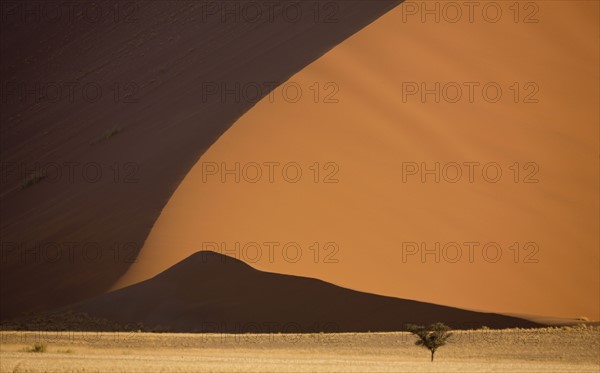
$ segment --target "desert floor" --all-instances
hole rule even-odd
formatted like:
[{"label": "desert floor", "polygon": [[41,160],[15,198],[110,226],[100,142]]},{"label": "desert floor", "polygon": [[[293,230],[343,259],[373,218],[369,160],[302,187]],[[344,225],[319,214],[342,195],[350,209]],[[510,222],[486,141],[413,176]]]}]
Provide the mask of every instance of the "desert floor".
[{"label": "desert floor", "polygon": [[[215,372],[440,372],[600,372],[600,328],[588,326],[526,330],[495,330],[455,331],[452,342],[438,350],[435,363],[429,362],[429,351],[414,345],[414,337],[408,333],[266,334],[226,335],[218,334],[187,334],[65,332],[23,332],[1,331],[0,372],[174,372],[178,371]],[[26,352],[36,343],[47,343],[46,352]]]}]

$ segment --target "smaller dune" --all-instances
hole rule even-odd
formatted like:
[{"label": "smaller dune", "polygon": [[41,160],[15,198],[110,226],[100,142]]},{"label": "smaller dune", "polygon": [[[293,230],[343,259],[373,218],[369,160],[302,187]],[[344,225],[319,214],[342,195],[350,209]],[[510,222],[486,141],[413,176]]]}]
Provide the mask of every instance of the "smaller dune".
[{"label": "smaller dune", "polygon": [[433,304],[366,293],[344,288],[316,279],[271,273],[259,271],[240,261],[211,251],[202,251],[194,254],[151,279],[65,308],[70,312],[87,314],[92,317],[109,320],[118,324],[134,324],[143,325],[143,329],[179,332],[268,333],[280,332],[285,333],[395,331],[403,330],[407,323],[426,324],[441,321],[455,328],[467,329],[485,326],[495,328],[534,327],[540,324],[515,317],[491,313],[477,312]]}]

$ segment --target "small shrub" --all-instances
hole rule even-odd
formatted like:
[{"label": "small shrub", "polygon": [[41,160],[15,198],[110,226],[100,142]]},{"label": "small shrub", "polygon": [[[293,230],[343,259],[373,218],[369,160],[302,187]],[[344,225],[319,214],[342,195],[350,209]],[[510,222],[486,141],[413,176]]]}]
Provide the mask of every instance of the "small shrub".
[{"label": "small shrub", "polygon": [[39,353],[43,353],[47,351],[47,344],[45,343],[35,343],[32,347],[26,350],[28,352]]}]

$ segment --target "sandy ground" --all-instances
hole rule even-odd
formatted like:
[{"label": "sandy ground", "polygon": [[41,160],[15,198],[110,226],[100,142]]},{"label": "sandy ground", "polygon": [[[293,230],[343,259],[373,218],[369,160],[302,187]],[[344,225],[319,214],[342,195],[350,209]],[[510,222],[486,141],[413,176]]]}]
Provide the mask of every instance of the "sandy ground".
[{"label": "sandy ground", "polygon": [[[0,372],[165,372],[188,371],[201,372],[307,372],[500,372],[598,372],[600,368],[600,329],[596,327],[582,328],[554,328],[531,330],[516,329],[500,331],[494,330],[463,331],[455,332],[452,342],[438,351],[435,362],[430,363],[428,350],[413,345],[414,337],[406,333],[323,334],[221,335],[128,333],[36,332],[1,332]],[[45,353],[24,352],[28,348],[39,341],[45,341],[48,347]]]}]

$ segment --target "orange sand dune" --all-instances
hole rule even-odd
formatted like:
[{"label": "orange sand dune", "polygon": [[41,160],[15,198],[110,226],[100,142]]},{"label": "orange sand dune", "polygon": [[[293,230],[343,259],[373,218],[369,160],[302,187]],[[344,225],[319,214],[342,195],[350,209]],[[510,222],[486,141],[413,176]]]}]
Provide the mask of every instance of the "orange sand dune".
[{"label": "orange sand dune", "polygon": [[[495,24],[480,19],[438,23],[407,15],[404,3],[291,78],[285,93],[282,86],[245,115],[206,152],[178,188],[155,225],[138,258],[116,287],[128,285],[151,277],[200,249],[210,249],[236,256],[262,270],[319,278],[352,289],[472,309],[566,317],[584,316],[599,320],[598,111],[598,2],[576,1],[568,2],[538,2],[537,23],[515,23],[508,3],[503,2],[503,18]],[[439,183],[429,174],[423,184],[414,166],[432,168],[440,161]],[[410,94],[416,89],[435,87],[440,82],[440,102],[436,104],[434,94]],[[280,162],[271,183],[266,162]],[[477,162],[471,183],[466,162]],[[297,103],[291,103],[298,85],[304,93]],[[234,168],[240,162],[238,176],[221,171]],[[502,88],[502,96],[494,104],[495,87]],[[301,180],[292,184],[298,166],[302,171]],[[459,86],[463,96],[452,104]],[[498,167],[502,173],[499,181],[493,183]],[[521,9],[520,20],[532,10]],[[457,162],[463,174],[457,179],[456,166]],[[315,104],[315,82],[320,84]],[[315,183],[315,161],[320,172]],[[280,171],[288,162],[286,178]]]},{"label": "orange sand dune", "polygon": [[[82,10],[82,3],[67,4],[62,0],[32,1],[1,2],[0,42],[1,106],[0,235],[2,239],[0,265],[0,319],[65,305],[105,292],[131,265],[164,205],[203,152],[256,101],[221,101],[219,95],[206,95],[208,88],[249,84],[262,86],[258,99],[312,61],[398,4],[397,0],[327,2],[321,9],[316,2],[277,1],[274,14],[267,7],[259,20],[250,13],[241,18],[239,9],[256,10],[257,2],[246,0],[231,2],[182,1],[94,2]],[[225,2],[229,9],[213,9]],[[88,20],[100,11],[101,19]],[[73,19],[66,18],[73,7]]]}]

